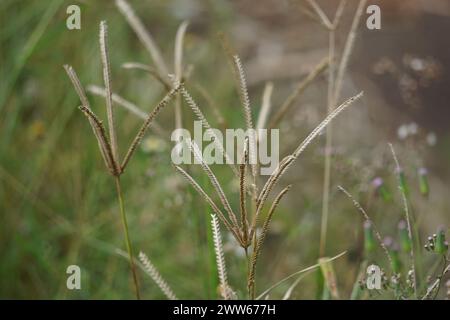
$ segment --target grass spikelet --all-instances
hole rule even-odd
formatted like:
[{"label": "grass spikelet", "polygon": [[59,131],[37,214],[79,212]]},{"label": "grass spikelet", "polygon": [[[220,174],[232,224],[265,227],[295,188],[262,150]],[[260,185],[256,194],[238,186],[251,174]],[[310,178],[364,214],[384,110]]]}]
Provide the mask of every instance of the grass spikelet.
[{"label": "grass spikelet", "polygon": [[292,155],[296,159],[315,138],[332,120],[348,107],[358,100],[363,96],[363,92],[360,93],[348,99],[344,102],[338,107],[333,110],[304,140],[297,148]]},{"label": "grass spikelet", "polygon": [[105,20],[100,23],[99,44],[100,42],[100,54],[103,67],[103,77],[105,85],[105,95],[109,135],[114,163],[118,169],[119,160],[117,141],[114,122],[114,113],[112,99],[111,76],[109,57],[107,38],[108,38],[108,28]]},{"label": "grass spikelet", "polygon": [[152,123],[154,119],[164,107],[168,104],[178,91],[179,91],[180,87],[179,86],[170,91],[156,106],[148,115],[145,121],[141,127],[133,141],[130,146],[122,163],[121,167],[122,171],[125,169],[134,152],[141,141],[146,132]]},{"label": "grass spikelet", "polygon": [[[194,114],[201,123],[207,134],[213,137],[214,142],[218,148],[225,158],[227,165],[228,163],[233,172],[237,177],[239,175],[238,171],[234,165],[233,161],[225,150],[223,145],[220,142],[220,140],[215,133],[208,121],[199,107],[193,98],[182,84],[181,85],[180,91],[189,107],[190,107]],[[175,80],[174,82],[175,86],[177,83]]]},{"label": "grass spikelet", "polygon": [[278,166],[266,182],[258,198],[258,207],[261,207],[276,183],[286,171],[306,148],[319,134],[332,120],[348,107],[363,96],[363,91],[355,96],[350,98],[344,102],[338,107],[336,108],[304,139],[291,155],[286,157],[280,162]]},{"label": "grass spikelet", "polygon": [[111,147],[107,136],[106,131],[101,120],[99,120],[97,116],[88,108],[80,105],[79,109],[86,115],[93,130],[94,134],[97,139],[100,151],[103,158],[106,166],[111,175],[117,175],[119,174],[114,163]]},{"label": "grass spikelet", "polygon": [[178,299],[170,287],[167,283],[162,277],[155,266],[152,263],[145,253],[141,251],[139,254],[139,259],[143,265],[145,271],[152,279],[157,285],[168,299],[171,300],[178,300]]},{"label": "grass spikelet", "polygon": [[239,224],[238,224],[236,216],[233,211],[227,198],[219,182],[214,174],[208,165],[204,160],[200,151],[196,143],[190,140],[188,145],[190,149],[197,161],[201,164],[202,168],[205,172],[208,177],[218,196],[226,212],[227,212],[234,227],[239,228]]},{"label": "grass spikelet", "polygon": [[[255,180],[257,174],[256,171],[256,161],[257,163],[255,144],[255,136],[252,134],[250,134],[254,129],[250,104],[246,79],[243,66],[240,59],[238,55],[234,55],[233,60],[239,84],[239,94],[241,102],[244,112],[246,127],[249,133],[250,139],[249,144],[249,152],[250,160],[252,171],[252,175]],[[255,182],[254,180],[254,186]]]},{"label": "grass spikelet", "polygon": [[180,167],[179,166],[175,166],[176,170],[180,172],[182,175],[194,188],[211,207],[215,213],[224,224],[227,228],[236,238],[236,239],[240,239],[240,237],[237,230],[234,226],[232,226],[228,220],[223,214],[221,210],[219,209],[215,203],[206,193],[195,180],[195,179],[190,176],[187,172]]},{"label": "grass spikelet", "polygon": [[246,168],[248,161],[248,139],[246,139],[244,147],[243,157],[244,159],[240,165],[239,168],[240,175],[239,179],[240,211],[241,217],[242,235],[245,246],[249,246],[250,244],[248,241],[248,223],[247,219],[246,196]]},{"label": "grass spikelet", "polygon": [[244,110],[245,120],[247,129],[253,129],[253,124],[250,106],[250,102],[249,98],[247,85],[244,70],[240,59],[238,55],[233,55],[233,59],[239,80],[239,94],[241,101],[242,106]]},{"label": "grass spikelet", "polygon": [[220,228],[218,220],[216,215],[211,214],[211,223],[213,234],[214,248],[216,256],[216,261],[218,272],[219,279],[220,283],[220,291],[222,295],[225,300],[231,300],[230,290],[228,285],[227,274],[224,255],[222,242]]},{"label": "grass spikelet", "polygon": [[215,118],[218,123],[219,127],[220,127],[225,130],[226,126],[226,121],[219,107],[205,87],[197,83],[196,83],[194,87],[207,103],[210,108],[211,108]]},{"label": "grass spikelet", "polygon": [[271,207],[263,225],[261,234],[258,238],[252,255],[249,273],[247,287],[248,285],[249,295],[253,300],[255,297],[255,276],[257,260],[259,256],[262,246],[266,236],[269,229],[269,226],[276,208],[283,197],[287,193],[291,187],[291,184],[281,191],[275,199]]}]

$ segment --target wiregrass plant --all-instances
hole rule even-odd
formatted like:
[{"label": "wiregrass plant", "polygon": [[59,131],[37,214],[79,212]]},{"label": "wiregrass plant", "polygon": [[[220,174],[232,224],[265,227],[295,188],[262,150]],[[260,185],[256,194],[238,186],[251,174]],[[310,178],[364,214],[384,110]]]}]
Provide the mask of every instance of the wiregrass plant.
[{"label": "wiregrass plant", "polygon": [[[126,0],[116,0],[117,6],[149,53],[156,67],[130,61],[122,66],[127,69],[138,69],[147,72],[163,85],[168,92],[152,112],[146,114],[139,108],[112,91],[107,42],[107,30],[105,21],[100,24],[100,45],[103,69],[104,88],[92,85],[88,86],[89,92],[106,98],[108,133],[99,119],[91,109],[85,91],[72,67],[65,66],[66,71],[81,101],[80,108],[88,118],[98,143],[99,148],[109,173],[114,177],[125,236],[126,245],[137,298],[140,298],[138,281],[135,267],[136,263],[152,278],[168,299],[176,299],[176,296],[146,255],[141,252],[139,256],[140,262],[135,259],[129,235],[120,182],[120,178],[147,130],[154,123],[154,119],[171,100],[175,98],[175,127],[180,128],[182,123],[181,114],[181,96],[208,133],[214,138],[215,133],[202,111],[183,83],[189,78],[191,68],[182,68],[182,45],[187,23],[182,23],[178,30],[175,42],[174,69],[176,75],[169,75],[167,66],[158,47],[151,36]],[[281,178],[306,148],[330,123],[339,114],[363,96],[362,92],[342,102],[339,106],[331,108],[328,115],[298,146],[291,154],[283,158],[269,178],[263,183],[257,173],[259,163],[252,144],[259,144],[263,138],[259,136],[245,140],[243,154],[244,160],[237,168],[232,161],[227,161],[235,177],[239,182],[239,218],[233,209],[220,183],[208,165],[203,161],[201,153],[193,142],[189,144],[190,150],[200,163],[219,199],[221,207],[213,199],[187,171],[178,166],[174,166],[188,181],[213,210],[211,223],[221,296],[225,299],[236,299],[237,295],[228,283],[220,231],[219,220],[234,237],[245,252],[247,259],[247,284],[248,298],[259,299],[267,296],[271,290],[288,280],[296,276],[302,277],[314,269],[328,267],[330,262],[342,256],[345,252],[329,259],[325,257],[317,264],[294,273],[276,283],[257,296],[255,285],[256,266],[275,211],[291,186],[284,187],[274,198],[270,207],[266,206],[270,195],[277,186]],[[276,126],[293,106],[299,96],[329,65],[331,60],[327,58],[322,60],[306,78],[300,82],[274,115],[270,119],[272,86],[269,82],[264,89],[263,100],[256,127],[262,129],[269,123],[268,128]],[[123,159],[120,163],[114,120],[113,102],[145,120]],[[243,65],[239,57],[222,34],[223,45],[234,74],[243,111],[246,129],[254,130],[251,107]],[[197,90],[208,102],[212,101],[204,88],[194,85]],[[218,138],[213,140],[225,158],[228,156]],[[288,298],[300,279],[299,277],[284,296]],[[214,114],[218,115],[220,122],[226,123],[217,108],[213,108]],[[156,131],[163,132],[163,128],[156,126]]]},{"label": "wiregrass plant", "polygon": [[[257,262],[274,213],[281,200],[289,190],[290,186],[285,187],[278,193],[264,218],[263,213],[270,194],[285,173],[306,148],[332,120],[354,102],[362,97],[362,92],[345,101],[331,112],[299,145],[292,153],[284,158],[262,186],[259,192],[259,177],[256,168],[258,161],[249,164],[250,157],[257,157],[251,154],[251,137],[246,139],[243,152],[244,160],[237,169],[231,164],[233,172],[237,173],[237,177],[239,181],[239,219],[231,206],[230,202],[216,176],[202,157],[201,151],[195,143],[190,142],[189,146],[194,156],[209,179],[212,186],[217,194],[223,209],[218,206],[211,196],[207,194],[192,176],[179,166],[174,166],[187,180],[209,205],[220,220],[234,237],[245,252],[247,259],[247,283],[248,297],[252,299],[256,298],[255,289],[255,278]],[[250,102],[243,67],[237,55],[232,55],[232,61],[237,75],[238,87],[247,129],[253,129],[253,121],[251,115]],[[186,89],[182,85],[181,92],[187,103],[202,122],[205,128],[213,135],[211,127],[198,106]],[[261,219],[263,219],[261,234],[257,234],[256,230]],[[218,148],[226,158],[223,146],[219,144]],[[263,109],[259,117],[266,117],[267,111]],[[215,143],[220,144],[220,139],[213,139]],[[248,199],[250,203],[250,210],[248,206]],[[261,142],[256,139],[255,143]]]},{"label": "wiregrass plant", "polygon": [[112,84],[108,51],[107,34],[108,34],[106,21],[100,22],[100,31],[99,38],[101,58],[103,69],[103,77],[105,85],[105,95],[107,115],[108,134],[102,122],[91,109],[90,105],[83,87],[74,69],[70,65],[65,65],[64,67],[81,101],[81,105],[79,108],[87,117],[95,136],[106,167],[109,173],[114,177],[126,244],[137,299],[140,299],[139,285],[134,260],[133,249],[129,234],[127,218],[125,211],[120,179],[139,144],[155,118],[160,112],[170,101],[175,95],[179,88],[172,89],[156,106],[147,116],[145,120],[128,149],[122,161],[119,158],[119,154],[114,117],[114,111],[112,95]]}]

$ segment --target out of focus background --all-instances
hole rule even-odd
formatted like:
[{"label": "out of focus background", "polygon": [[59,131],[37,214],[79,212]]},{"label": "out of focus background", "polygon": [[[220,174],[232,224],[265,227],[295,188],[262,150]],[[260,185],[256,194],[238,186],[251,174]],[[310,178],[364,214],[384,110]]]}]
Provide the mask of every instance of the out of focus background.
[{"label": "out of focus background", "polygon": [[[132,62],[154,65],[151,57],[112,1],[2,0],[0,4],[0,298],[39,299],[133,299],[127,260],[116,253],[116,248],[125,249],[113,180],[106,171],[88,123],[78,108],[79,101],[63,68],[64,63],[72,65],[85,85],[103,85],[98,40],[100,20],[108,21],[113,90],[145,111],[150,111],[165,93],[164,87],[144,71],[122,68],[123,63]],[[449,229],[450,121],[450,4],[447,0],[367,1],[381,7],[381,30],[367,30],[364,12],[345,77],[341,101],[364,90],[365,96],[334,122],[328,228],[325,255],[332,256],[347,250],[347,254],[333,263],[340,298],[349,299],[364,253],[362,216],[336,187],[342,184],[363,205],[383,235],[398,239],[398,223],[404,215],[388,141],[394,145],[406,179],[416,238],[417,271],[424,291],[428,275],[435,275],[436,256],[422,249],[427,237],[441,227]],[[184,44],[183,64],[190,74],[187,85],[214,127],[240,128],[245,125],[230,66],[218,36],[219,32],[225,33],[242,60],[246,72],[254,121],[261,107],[263,90],[267,82],[273,82],[272,116],[296,86],[328,53],[328,32],[311,15],[312,10],[306,1],[294,0],[227,1],[222,0],[128,0],[162,51],[166,63],[173,73],[174,46],[177,29],[183,21],[189,21]],[[135,250],[145,252],[179,297],[189,299],[218,299],[214,254],[211,248],[209,207],[172,167],[170,135],[175,126],[174,109],[170,105],[157,119],[160,129],[148,133],[122,179],[131,237]],[[257,270],[257,292],[261,291],[290,274],[318,261],[323,189],[325,135],[321,135],[302,155],[282,181],[282,186],[292,183],[293,187],[276,212]],[[327,75],[326,71],[308,87],[279,125],[281,156],[287,155],[327,115]],[[230,284],[241,297],[245,297],[246,258],[224,230],[223,234]],[[117,108],[118,137],[122,155],[142,123],[141,119],[122,108]],[[296,299],[313,299],[321,296],[316,273],[311,273],[300,281],[291,296]],[[341,23],[336,33],[337,53],[340,57],[358,2],[350,0],[345,7]],[[239,206],[238,183],[227,166],[217,166],[214,170],[227,192],[234,208]],[[66,288],[66,267],[74,264],[81,267],[83,289],[71,291]],[[150,278],[140,272],[142,296],[147,299],[165,298]],[[67,30],[67,7],[73,3],[81,7],[81,30]],[[95,112],[105,119],[104,99],[90,94],[89,99]],[[377,249],[368,259],[386,269],[390,268],[381,250]],[[339,1],[317,1],[331,20]],[[194,118],[189,108],[182,104],[183,126],[191,129]],[[189,171],[207,188],[207,178],[196,165]],[[270,298],[282,298],[291,281],[272,291]],[[399,252],[403,275],[407,274],[408,252]],[[429,194],[419,192],[424,178],[429,184]],[[383,180],[383,193],[372,183]],[[438,297],[445,298],[445,287]]]}]

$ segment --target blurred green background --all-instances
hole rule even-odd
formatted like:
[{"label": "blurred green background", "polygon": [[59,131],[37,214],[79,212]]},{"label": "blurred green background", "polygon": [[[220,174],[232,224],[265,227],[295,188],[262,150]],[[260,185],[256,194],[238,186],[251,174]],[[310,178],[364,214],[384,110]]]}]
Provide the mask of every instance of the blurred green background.
[{"label": "blurred green background", "polygon": [[[1,0],[0,9],[0,298],[39,299],[133,299],[127,260],[116,253],[116,248],[125,248],[113,180],[106,172],[88,122],[77,108],[79,101],[62,67],[65,63],[72,65],[84,84],[102,85],[98,40],[99,22],[108,21],[113,90],[148,112],[164,95],[164,88],[144,72],[121,68],[122,63],[132,61],[152,65],[150,57],[112,1]],[[420,249],[426,238],[440,226],[449,227],[448,187],[450,152],[448,117],[448,100],[443,99],[448,76],[448,41],[439,47],[428,44],[427,27],[447,30],[450,17],[441,10],[435,26],[428,26],[429,17],[434,15],[432,1],[428,8],[411,5],[405,11],[401,1],[378,1],[386,14],[382,30],[378,33],[361,30],[343,91],[344,98],[365,89],[365,98],[335,122],[335,151],[333,155],[330,212],[326,252],[329,257],[347,250],[347,255],[333,263],[342,299],[349,297],[363,258],[363,219],[336,187],[343,184],[365,206],[383,234],[396,237],[396,227],[403,214],[387,142],[393,142],[405,171],[411,192],[409,199],[419,236],[417,252],[420,276],[425,279],[437,259]],[[168,65],[172,67],[175,34],[182,20],[190,20],[184,47],[184,64],[193,67],[189,86],[213,126],[220,126],[208,101],[190,83],[203,86],[218,106],[229,127],[244,127],[244,122],[230,67],[217,36],[221,30],[230,36],[246,67],[255,122],[266,81],[274,81],[273,109],[278,108],[294,87],[327,53],[327,34],[317,23],[305,14],[295,1],[263,1],[256,7],[253,1],[195,0],[184,1],[129,1],[159,45]],[[201,199],[172,168],[170,132],[174,129],[173,105],[163,111],[157,122],[166,130],[162,136],[150,131],[122,179],[131,237],[135,250],[145,252],[180,298],[193,299],[218,298],[217,279],[209,235],[209,210]],[[295,271],[316,263],[318,258],[322,198],[324,137],[320,137],[294,166],[281,185],[293,183],[293,188],[277,211],[258,267],[257,292]],[[287,155],[326,114],[326,76],[321,76],[305,93],[281,125],[281,156]],[[405,55],[434,60],[439,68],[440,80],[415,89],[413,106],[403,93],[405,73],[415,77],[405,61]],[[230,285],[245,297],[245,261],[231,237],[223,231]],[[117,121],[120,150],[122,156],[143,121],[119,107]],[[234,208],[238,208],[238,186],[227,166],[216,166],[214,170],[227,190]],[[292,298],[316,298],[319,291],[314,273],[302,279]],[[82,290],[72,291],[66,289],[66,267],[72,264],[80,265],[82,272]],[[65,9],[73,3],[81,7],[81,30],[67,30]],[[150,278],[140,271],[142,297],[148,299],[165,298]],[[337,39],[341,49],[356,6],[356,1],[349,1]],[[429,168],[430,196],[424,197],[419,194],[417,170],[420,166]],[[381,58],[391,59],[398,67],[399,76],[381,75],[373,70]],[[371,184],[374,177],[383,177],[393,199],[385,201],[377,195]],[[89,95],[93,110],[106,120],[103,99]],[[187,106],[183,105],[183,125],[191,129],[194,118]],[[207,188],[207,179],[198,167],[189,170]],[[381,249],[369,258],[387,268]],[[407,139],[397,133],[412,123],[416,126]],[[417,46],[394,46],[395,42],[409,37]],[[272,292],[271,297],[280,299],[290,283]],[[335,4],[322,2],[327,13],[335,12]],[[371,43],[381,44],[373,50]],[[407,264],[407,253],[401,255]]]}]

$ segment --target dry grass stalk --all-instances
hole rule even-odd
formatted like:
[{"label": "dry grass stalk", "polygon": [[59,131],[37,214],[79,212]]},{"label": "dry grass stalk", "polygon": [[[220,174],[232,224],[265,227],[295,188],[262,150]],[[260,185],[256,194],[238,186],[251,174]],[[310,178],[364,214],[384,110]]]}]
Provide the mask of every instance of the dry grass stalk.
[{"label": "dry grass stalk", "polygon": [[305,275],[303,274],[299,276],[289,288],[288,288],[283,296],[282,300],[289,300],[294,290],[302,279],[303,279]]},{"label": "dry grass stalk", "polygon": [[224,117],[217,104],[206,89],[201,85],[197,83],[193,85],[195,86],[194,87],[207,103],[212,110],[214,117],[218,123],[219,127],[220,127],[225,130],[226,125],[226,121]]},{"label": "dry grass stalk", "polygon": [[347,4],[347,0],[341,0],[338,5],[338,7],[336,10],[335,16],[332,25],[333,25],[333,29],[335,29],[339,26],[341,18],[342,18],[346,4]]},{"label": "dry grass stalk", "polygon": [[[327,228],[329,208],[329,200],[331,177],[331,159],[332,137],[332,127],[331,125],[326,128],[325,156],[323,185],[322,202],[321,227],[319,249],[319,255],[324,257],[325,253]],[[328,99],[327,108],[329,114],[331,112],[334,105],[334,98],[333,100],[334,92],[334,72],[335,66],[334,66],[335,42],[335,34],[333,29],[329,33],[329,57],[331,62],[330,64],[328,82]]]},{"label": "dry grass stalk", "polygon": [[257,223],[257,220],[266,200],[268,197],[271,191],[284,173],[293,163],[306,148],[318,135],[332,120],[349,106],[363,96],[363,91],[357,95],[348,99],[338,107],[333,110],[300,144],[291,155],[288,156],[283,159],[266,182],[261,191],[257,199],[256,213],[254,214],[252,224],[250,230],[250,235],[253,236],[255,231],[255,227]]},{"label": "dry grass stalk", "polygon": [[246,188],[247,190],[246,181],[246,167],[248,163],[248,139],[246,139],[244,147],[243,157],[244,159],[239,167],[240,178],[239,176],[240,205],[240,209],[242,230],[242,238],[244,244],[248,246],[250,244],[248,241],[248,222],[247,218],[246,197]]},{"label": "dry grass stalk", "polygon": [[117,138],[115,130],[114,119],[114,113],[112,99],[111,76],[109,57],[107,38],[108,36],[108,31],[107,26],[105,21],[100,22],[100,32],[99,36],[100,50],[100,54],[103,67],[103,77],[105,85],[107,118],[108,121],[109,135],[114,163],[117,164],[119,163],[119,156],[118,151]]},{"label": "dry grass stalk", "polygon": [[[305,274],[316,269],[320,267],[319,263],[300,270],[291,274],[288,276],[277,282],[264,291],[257,297],[256,296],[256,300],[259,300],[267,295],[272,290],[288,280],[291,279],[296,276]],[[340,258],[346,254],[346,251],[343,252],[331,258],[327,259],[321,262],[331,262],[339,258]]]},{"label": "dry grass stalk", "polygon": [[317,4],[315,0],[307,0],[308,4],[312,7],[317,15],[320,19],[320,22],[328,29],[333,29],[333,26],[330,20],[319,5]]},{"label": "dry grass stalk", "polygon": [[[244,69],[242,65],[241,61],[238,55],[234,55],[233,60],[236,74],[238,78],[239,94],[241,102],[244,112],[246,127],[250,135],[249,144],[249,154],[252,171],[251,171],[253,179],[253,186],[256,187],[256,175],[257,177],[256,168],[256,161],[257,163],[255,137],[252,133],[254,129],[253,124],[252,115],[250,106],[250,102]],[[256,189],[255,191],[255,197],[256,195]]]},{"label": "dry grass stalk", "polygon": [[[183,46],[185,34],[188,26],[188,22],[184,21],[179,27],[176,34],[175,42],[174,57],[174,62],[175,80],[178,84],[182,80],[183,74]],[[182,128],[182,117],[181,102],[181,98],[178,94],[175,99],[175,128],[177,129]],[[179,137],[176,137],[177,142]]]},{"label": "dry grass stalk", "polygon": [[166,78],[168,73],[168,69],[165,63],[160,50],[154,41],[152,36],[145,27],[142,22],[137,16],[132,8],[126,0],[116,0],[116,5],[121,13],[126,19],[142,43],[149,53],[156,66],[158,71],[162,78]]},{"label": "dry grass stalk", "polygon": [[[201,110],[193,98],[182,84],[180,90],[180,91],[186,103],[190,107],[194,114],[201,123],[203,128],[207,131],[205,132],[212,137],[214,142],[222,154],[225,158],[225,162],[229,165],[235,175],[239,176],[238,170],[236,168],[233,163],[235,162],[230,158],[228,154],[225,150],[224,147],[220,141],[222,141],[217,136],[206,118]],[[178,85],[176,81],[174,81],[174,85]]]},{"label": "dry grass stalk", "polygon": [[366,6],[367,0],[360,0],[355,14],[352,23],[349,33],[347,37],[342,56],[338,69],[336,77],[335,94],[334,101],[338,101],[342,92],[343,80],[348,64],[354,45],[356,37],[357,29],[360,23],[363,12]]},{"label": "dry grass stalk", "polygon": [[109,143],[105,128],[102,123],[94,113],[90,109],[80,105],[79,109],[87,116],[93,130],[95,136],[96,136],[101,154],[104,160],[106,166],[111,175],[115,175],[119,174],[117,171],[117,167],[113,160],[113,156],[110,143]]},{"label": "dry grass stalk", "polygon": [[328,124],[342,112],[356,101],[363,97],[363,92],[360,93],[350,98],[345,101],[339,106],[332,111],[300,144],[295,150],[292,154],[293,160],[289,162],[289,164],[280,172],[280,176],[285,172],[300,155],[306,148],[319,134],[323,129],[327,127]]},{"label": "dry grass stalk", "polygon": [[[147,118],[147,114],[140,108],[131,102],[127,100],[115,93],[111,93],[113,94],[111,96],[114,103],[123,107],[138,117],[145,120]],[[96,85],[89,85],[85,88],[89,93],[106,98],[107,94],[106,93],[106,89]]]},{"label": "dry grass stalk", "polygon": [[411,244],[410,255],[410,259],[411,269],[413,273],[414,289],[415,297],[418,298],[417,285],[417,278],[415,265],[415,261],[414,246],[412,234],[411,219],[408,203],[404,188],[402,186],[401,179],[401,168],[395,151],[393,146],[390,142],[389,145],[395,164],[396,168],[396,173],[398,184],[398,188],[399,188],[402,199],[403,206],[405,217],[407,224],[408,236]]},{"label": "dry grass stalk", "polygon": [[233,59],[235,66],[236,71],[239,79],[239,94],[241,102],[244,112],[245,120],[247,129],[253,129],[253,124],[250,106],[250,102],[249,98],[247,85],[244,70],[240,59],[238,55],[233,55]]},{"label": "dry grass stalk", "polygon": [[231,221],[235,228],[240,228],[235,214],[232,209],[230,204],[221,186],[216,177],[208,165],[204,160],[200,151],[196,143],[192,141],[189,142],[189,147],[195,158],[201,165],[203,169],[207,175],[219,198],[225,210],[229,216]]},{"label": "dry grass stalk", "polygon": [[285,168],[295,159],[291,155],[283,159],[280,163],[278,167],[270,177],[264,186],[262,190],[257,199],[256,206],[256,210],[254,214],[250,229],[250,239],[252,239],[256,232],[256,228],[258,221],[260,215],[268,197],[270,193],[278,181]]},{"label": "dry grass stalk", "polygon": [[[274,88],[273,82],[267,82],[265,85],[262,98],[261,109],[258,115],[258,118],[256,128],[259,129],[264,129],[266,125],[269,114],[272,106],[271,99],[273,91],[273,86]],[[261,141],[262,136],[258,136],[258,142]]]},{"label": "dry grass stalk", "polygon": [[213,234],[214,247],[216,256],[216,261],[218,272],[219,279],[220,283],[220,290],[221,294],[226,301],[232,299],[232,291],[228,284],[227,274],[224,255],[222,242],[220,229],[219,222],[216,215],[211,214],[211,223]]},{"label": "dry grass stalk", "polygon": [[[329,37],[329,61],[330,63],[328,77],[328,112],[329,114],[336,103],[340,99],[340,95],[336,92],[341,90],[341,86],[336,87],[335,67],[336,35],[335,33],[341,20],[347,1],[341,0],[338,5],[334,18],[332,22],[328,19],[318,4],[313,0],[307,1],[314,10],[328,31]],[[331,125],[326,128],[325,160],[324,167],[323,193],[322,204],[321,229],[320,236],[320,254],[322,257],[325,253],[328,215],[329,209],[329,200],[331,173],[331,163],[332,133],[332,127]],[[354,39],[350,34],[347,39],[344,51],[344,55],[340,64],[338,78],[343,76],[353,45]],[[353,20],[353,31],[355,32],[361,16],[358,9]]]},{"label": "dry grass stalk", "polygon": [[[449,263],[443,270],[440,276],[428,287],[426,292],[422,298],[420,299],[422,300],[426,300],[430,299],[433,293],[435,293],[434,299],[437,295],[439,293],[439,289],[443,280],[443,276],[448,272],[450,271],[450,265]],[[448,292],[447,295],[448,297]]]},{"label": "dry grass stalk", "polygon": [[231,224],[218,207],[215,203],[206,193],[195,180],[195,179],[190,176],[187,172],[180,167],[179,166],[175,166],[176,170],[180,172],[185,179],[186,179],[211,207],[215,213],[226,227],[233,235],[236,239],[240,239],[239,231],[232,225]]},{"label": "dry grass stalk", "polygon": [[[144,120],[147,118],[147,114],[141,108],[117,94],[113,92],[112,95],[112,101],[117,105],[119,105],[138,117]],[[88,85],[86,89],[89,93],[106,98],[106,93],[105,89],[99,86],[93,85]],[[150,129],[151,129],[156,133],[161,136],[167,135],[166,134],[165,130],[154,120]]]},{"label": "dry grass stalk", "polygon": [[393,261],[388,249],[387,248],[382,239],[382,237],[373,221],[366,212],[359,202],[355,200],[353,196],[344,188],[342,186],[338,186],[338,189],[342,192],[350,199],[357,210],[361,212],[365,220],[370,222],[372,226],[377,239],[387,258],[390,264],[390,266],[393,266]]},{"label": "dry grass stalk", "polygon": [[90,108],[90,105],[84,90],[82,86],[76,73],[71,66],[63,65],[77,93],[82,104],[79,108],[87,117],[92,128],[95,136],[97,140],[101,154],[104,160],[106,166],[111,175],[115,176],[119,174],[118,167],[114,160],[110,143],[106,133],[106,131],[102,123],[99,119]]},{"label": "dry grass stalk", "polygon": [[[353,19],[352,25],[345,44],[342,57],[339,64],[337,75],[335,75],[335,54],[336,48],[335,33],[341,20],[347,1],[348,0],[340,0],[332,23],[315,0],[307,0],[308,4],[313,8],[320,21],[328,31],[329,37],[329,58],[330,64],[328,78],[328,114],[332,111],[333,106],[339,101],[342,88],[343,79],[354,44],[356,31],[362,16],[362,11],[367,1],[365,0],[360,0],[358,7]],[[328,213],[329,211],[329,200],[331,173],[331,163],[332,133],[332,126],[328,126],[326,130],[325,158],[323,188],[321,229],[320,238],[320,254],[322,257],[325,253]]]},{"label": "dry grass stalk", "polygon": [[180,89],[180,85],[170,91],[157,105],[148,115],[147,118],[136,135],[127,152],[122,163],[121,167],[122,171],[124,170],[132,156],[137,147],[140,143],[143,137],[155,118],[159,113],[170,101],[176,94]]},{"label": "dry grass stalk", "polygon": [[316,78],[326,70],[329,64],[329,58],[324,58],[316,65],[306,78],[300,81],[292,93],[286,99],[273,117],[268,127],[271,128],[275,128],[280,122],[285,115],[290,111],[294,104],[297,99]]},{"label": "dry grass stalk", "polygon": [[157,285],[168,299],[171,300],[178,300],[178,299],[170,287],[167,283],[162,277],[157,269],[152,263],[145,253],[141,251],[139,254],[139,258],[143,266],[145,271],[152,279]]},{"label": "dry grass stalk", "polygon": [[[256,237],[256,229],[259,217],[271,192],[280,178],[305,149],[333,119],[354,102],[362,97],[363,92],[349,99],[333,110],[304,140],[294,151],[291,155],[284,158],[263,186],[262,190],[258,195],[256,184],[256,173],[252,175],[254,181],[252,186],[254,191],[251,195],[253,200],[251,225],[247,223],[248,214],[246,204],[246,169],[252,150],[249,139],[246,139],[244,149],[244,160],[237,173],[239,180],[240,221],[239,222],[220,184],[212,171],[203,159],[200,151],[195,143],[189,141],[188,145],[195,158],[207,175],[224,208],[226,216],[192,177],[179,167],[175,167],[190,183],[211,207],[217,216],[232,234],[246,252],[249,246],[253,246],[253,256],[248,259],[248,280],[249,297],[254,298],[254,278],[257,259],[275,209],[289,188],[284,189],[276,198],[263,225],[263,232],[262,237]],[[231,49],[225,44],[225,50],[230,58],[239,87],[240,97],[244,112],[247,129],[253,129],[253,123],[251,115],[250,106],[245,78],[242,65],[237,55],[231,55]],[[180,91],[189,107],[193,110],[194,114],[201,122],[203,127],[213,138],[215,134],[208,122],[188,91],[181,85]],[[270,89],[266,94],[264,110],[269,110]],[[263,111],[258,122],[258,126],[263,126],[266,120],[264,114],[269,112]],[[177,85],[177,80],[172,77],[172,81]],[[313,74],[310,78],[317,76]]]},{"label": "dry grass stalk", "polygon": [[156,69],[152,67],[142,63],[132,62],[129,62],[122,64],[122,68],[127,69],[135,69],[144,71],[148,73],[164,86],[167,91],[170,91],[171,87],[171,83],[163,77],[161,75]]},{"label": "dry grass stalk", "polygon": [[[327,228],[327,224],[329,208],[329,195],[331,172],[331,153],[330,155],[332,144],[332,127],[331,125],[326,128],[325,158],[324,169],[324,173],[322,201],[321,227],[319,249],[319,255],[324,257],[325,252]],[[329,52],[328,56],[329,64],[328,80],[327,101],[327,112],[330,113],[335,104],[334,95],[335,77],[335,28],[337,25],[330,29],[329,30]]]},{"label": "dry grass stalk", "polygon": [[272,217],[274,212],[282,198],[289,190],[292,187],[289,185],[280,192],[275,199],[271,207],[263,225],[261,234],[258,238],[252,254],[251,262],[250,267],[247,285],[249,291],[249,295],[253,300],[255,297],[255,276],[257,260],[259,256],[263,243],[267,234]]},{"label": "dry grass stalk", "polygon": [[174,59],[174,65],[175,77],[177,81],[181,81],[182,80],[183,72],[183,60],[182,62],[183,54],[183,47],[184,39],[188,25],[188,21],[183,21],[180,25],[177,31],[175,40]]},{"label": "dry grass stalk", "polygon": [[125,210],[120,180],[120,177],[134,152],[156,116],[162,108],[164,108],[179,89],[179,86],[169,92],[155,108],[146,118],[144,123],[131,144],[121,165],[119,162],[119,154],[117,146],[114,121],[113,104],[113,96],[111,87],[111,76],[108,51],[107,36],[107,25],[103,20],[100,24],[99,42],[105,87],[104,95],[105,95],[109,129],[109,138],[107,135],[102,123],[92,111],[84,90],[75,72],[72,67],[65,65],[64,67],[79,97],[82,104],[80,108],[88,118],[93,130],[106,166],[110,174],[114,177],[120,211],[127,249],[129,256],[129,261],[137,299],[140,299],[139,287],[133,253]]}]

